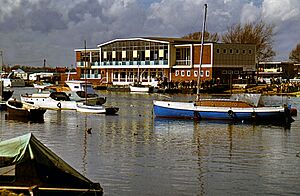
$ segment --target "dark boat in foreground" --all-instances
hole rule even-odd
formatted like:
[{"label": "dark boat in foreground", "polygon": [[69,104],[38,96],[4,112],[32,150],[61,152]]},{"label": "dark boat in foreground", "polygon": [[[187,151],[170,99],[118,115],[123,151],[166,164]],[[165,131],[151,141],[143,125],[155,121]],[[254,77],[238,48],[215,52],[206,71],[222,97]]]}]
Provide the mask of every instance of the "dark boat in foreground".
[{"label": "dark boat in foreground", "polygon": [[14,117],[18,118],[22,118],[30,120],[35,121],[43,120],[44,116],[44,114],[46,111],[46,109],[35,106],[32,104],[27,103],[15,100],[16,99],[11,99],[6,102],[6,105],[9,117],[14,118]]},{"label": "dark boat in foreground", "polygon": [[99,183],[94,183],[85,177],[74,169],[49,149],[38,140],[34,135],[30,133],[14,138],[0,142],[0,190],[4,189],[18,193],[23,193],[27,195],[103,195],[103,190]]}]

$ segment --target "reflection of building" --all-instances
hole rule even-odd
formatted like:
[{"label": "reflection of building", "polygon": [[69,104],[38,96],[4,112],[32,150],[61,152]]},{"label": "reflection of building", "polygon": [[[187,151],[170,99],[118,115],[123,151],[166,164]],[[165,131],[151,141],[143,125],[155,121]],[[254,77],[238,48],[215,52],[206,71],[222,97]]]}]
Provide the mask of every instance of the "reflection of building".
[{"label": "reflection of building", "polygon": [[[173,38],[146,37],[142,38],[117,39],[98,45],[98,49],[75,49],[77,69],[80,75],[80,79],[84,79],[84,73],[86,68],[86,77],[95,84],[106,83],[110,83],[122,85],[127,85],[136,80],[138,75],[140,75],[140,80],[145,84],[150,84],[154,80],[161,80],[166,79],[173,82],[180,81],[197,81],[200,61],[200,49],[201,45],[199,41],[188,40],[179,38]],[[248,79],[253,77],[255,72],[255,46],[250,44],[234,44],[212,43],[205,43],[203,50],[203,59],[201,69],[201,76],[202,80],[213,80],[220,78],[222,83],[229,83],[230,79]],[[84,62],[87,62],[86,67]]]}]

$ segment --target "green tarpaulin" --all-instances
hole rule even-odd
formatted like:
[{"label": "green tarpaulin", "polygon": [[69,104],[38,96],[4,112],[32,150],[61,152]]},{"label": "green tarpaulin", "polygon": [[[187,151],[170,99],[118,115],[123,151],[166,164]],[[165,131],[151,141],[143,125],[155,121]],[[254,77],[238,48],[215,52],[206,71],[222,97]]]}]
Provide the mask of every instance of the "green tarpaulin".
[{"label": "green tarpaulin", "polygon": [[92,182],[74,169],[49,149],[33,136],[34,135],[30,133],[25,135],[21,136],[15,138],[0,142],[0,168],[11,166],[15,166],[15,173],[14,180],[7,182],[1,182],[1,178],[2,174],[0,174],[0,184],[7,183],[15,185],[22,185],[31,186],[35,185],[47,187],[62,187],[91,188],[100,188],[100,185]]}]

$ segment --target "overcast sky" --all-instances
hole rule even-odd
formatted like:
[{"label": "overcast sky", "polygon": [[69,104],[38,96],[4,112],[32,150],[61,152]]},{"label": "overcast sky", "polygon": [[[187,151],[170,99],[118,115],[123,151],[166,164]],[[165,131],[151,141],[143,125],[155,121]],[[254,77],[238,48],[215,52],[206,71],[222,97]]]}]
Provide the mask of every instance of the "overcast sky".
[{"label": "overcast sky", "polygon": [[274,60],[287,61],[289,53],[300,41],[300,0],[0,0],[0,50],[4,50],[4,63],[12,65],[17,64],[43,66],[43,59],[47,59],[47,64],[54,67],[69,66],[75,63],[74,49],[83,48],[84,40],[87,40],[87,48],[94,48],[99,44],[117,38],[139,37],[144,36],[177,37],[181,37],[192,32],[201,31],[204,2],[208,4],[207,27],[208,32],[223,34],[231,24],[251,22],[262,20],[267,23],[275,25],[274,48],[277,54]]}]

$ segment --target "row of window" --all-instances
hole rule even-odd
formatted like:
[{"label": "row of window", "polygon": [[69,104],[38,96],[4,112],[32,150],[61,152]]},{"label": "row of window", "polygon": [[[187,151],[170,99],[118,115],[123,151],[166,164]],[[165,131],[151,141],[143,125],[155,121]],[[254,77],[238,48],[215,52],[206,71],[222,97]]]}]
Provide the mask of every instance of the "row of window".
[{"label": "row of window", "polygon": [[[247,50],[246,49],[242,49],[241,51],[238,49],[233,50],[235,49],[221,49],[217,48],[216,51],[216,53],[220,54],[222,52],[224,54],[228,54],[226,53],[233,54],[241,54],[239,53],[243,54],[246,54],[247,52]],[[252,54],[252,50],[250,48],[248,51],[249,56],[250,55]]]},{"label": "row of window", "polygon": [[158,43],[157,42],[141,41],[140,40],[134,41],[130,40],[132,41],[121,41],[115,42],[105,46],[102,46],[102,51],[118,51],[127,50],[125,51],[139,50],[152,49],[150,50],[159,49],[168,49],[168,44]]},{"label": "row of window", "polygon": [[[175,72],[175,76],[179,76],[186,77],[184,76],[190,77],[191,75],[191,70],[176,70]],[[207,77],[211,76],[210,75],[210,71],[208,70],[205,71],[205,76]],[[193,71],[194,77],[198,77],[198,71]],[[204,75],[203,71],[201,69],[200,76],[201,77],[203,77]]]}]

